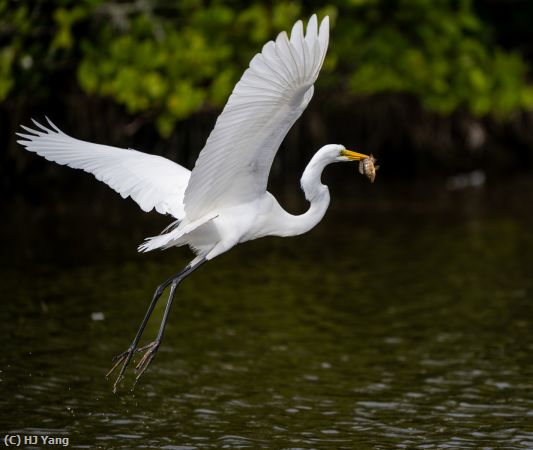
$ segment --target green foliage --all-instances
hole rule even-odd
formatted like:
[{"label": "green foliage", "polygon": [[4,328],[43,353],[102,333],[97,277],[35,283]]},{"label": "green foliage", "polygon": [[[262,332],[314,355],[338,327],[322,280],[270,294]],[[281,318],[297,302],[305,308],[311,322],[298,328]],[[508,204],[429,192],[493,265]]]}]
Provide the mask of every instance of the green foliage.
[{"label": "green foliage", "polygon": [[492,45],[489,31],[475,14],[470,1],[399,0],[390,2],[371,0],[351,0],[350,6],[338,7],[343,10],[342,16],[358,17],[358,21],[339,20],[335,33],[338,38],[335,49],[339,56],[338,71],[343,74],[349,73],[349,88],[354,94],[365,95],[382,92],[399,92],[410,93],[418,97],[427,108],[446,114],[460,108],[466,108],[475,115],[493,114],[497,116],[504,116],[518,109],[533,107],[533,87],[525,83],[527,66],[519,55],[506,52]]},{"label": "green foliage", "polygon": [[261,45],[280,31],[289,29],[296,18],[308,16],[317,9],[320,16],[330,15],[333,25],[332,42],[321,80],[325,87],[335,85],[356,96],[385,92],[409,93],[419,98],[427,108],[446,114],[460,108],[466,108],[476,115],[490,114],[504,116],[517,110],[533,108],[533,87],[525,82],[528,67],[520,55],[500,49],[493,44],[489,28],[476,15],[469,0],[333,0],[321,9],[289,0],[244,2],[186,0],[177,2],[158,0],[140,2],[109,2],[102,0],[64,0],[24,2],[0,0],[0,101],[11,96],[47,95],[50,78],[73,79],[89,94],[111,98],[132,114],[147,114],[153,117],[161,134],[168,137],[177,121],[205,108],[221,108],[251,57],[260,49]]},{"label": "green foliage", "polygon": [[79,83],[87,92],[112,97],[119,103],[124,105],[130,113],[149,111],[156,115],[156,123],[161,134],[165,136],[170,134],[176,121],[187,117],[208,105],[219,108],[223,106],[249,59],[266,40],[275,33],[290,26],[300,12],[300,8],[289,2],[278,3],[270,10],[258,3],[236,11],[221,3],[214,3],[208,7],[198,8],[194,1],[176,6],[170,11],[135,12],[127,16],[127,28],[122,34],[116,34],[116,24],[107,23],[96,38],[84,39],[81,45],[83,56],[77,71]]}]

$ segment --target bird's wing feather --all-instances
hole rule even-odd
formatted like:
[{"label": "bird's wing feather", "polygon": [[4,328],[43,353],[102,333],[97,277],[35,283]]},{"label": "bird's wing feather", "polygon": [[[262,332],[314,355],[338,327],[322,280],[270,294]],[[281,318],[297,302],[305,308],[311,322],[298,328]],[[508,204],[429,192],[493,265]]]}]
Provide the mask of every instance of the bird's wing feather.
[{"label": "bird's wing feather", "polygon": [[289,39],[286,33],[281,33],[275,41],[268,42],[254,58],[233,91],[224,109],[198,158],[185,193],[184,203],[187,220],[196,220],[216,209],[251,201],[265,192],[272,161],[285,135],[307,106],[313,94],[313,86],[324,60],[329,40],[329,22],[327,16],[321,23],[319,32],[316,16],[312,15],[304,38],[302,21],[298,21],[294,26]]},{"label": "bird's wing feather", "polygon": [[183,200],[184,192],[190,177],[190,171],[179,165],[163,157],[144,153],[130,149],[123,149],[87,142],[70,137],[49,121],[50,128],[44,126],[34,120],[37,129],[22,126],[29,134],[17,133],[22,139],[17,141],[28,150],[38,154],[49,160],[91,173],[99,180],[107,184],[124,198],[129,196],[140,206],[143,211],[149,211],[155,208],[159,213],[170,214],[178,219],[182,219],[184,215]]}]

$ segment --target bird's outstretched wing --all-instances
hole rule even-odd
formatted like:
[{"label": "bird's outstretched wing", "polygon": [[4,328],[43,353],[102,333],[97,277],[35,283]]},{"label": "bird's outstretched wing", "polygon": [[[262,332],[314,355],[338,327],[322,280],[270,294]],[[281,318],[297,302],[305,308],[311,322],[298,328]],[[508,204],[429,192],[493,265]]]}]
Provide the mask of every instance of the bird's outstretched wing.
[{"label": "bird's outstretched wing", "polygon": [[178,219],[182,219],[184,215],[183,200],[184,192],[190,177],[190,171],[166,158],[129,149],[121,149],[109,146],[91,143],[73,138],[64,133],[47,119],[50,129],[33,120],[37,129],[21,126],[30,134],[16,133],[23,139],[16,141],[28,150],[52,161],[91,173],[99,180],[107,184],[124,198],[129,196],[146,212],[154,208],[161,214],[170,214]]},{"label": "bird's outstretched wing", "polygon": [[249,67],[235,87],[224,109],[198,158],[185,193],[184,203],[187,220],[196,220],[214,210],[254,200],[265,192],[272,161],[285,135],[307,106],[313,94],[313,86],[324,60],[329,40],[329,21],[327,16],[321,23],[318,31],[316,15],[312,15],[304,38],[302,21],[298,21],[294,26],[289,39],[285,32],[279,34],[276,41],[269,41],[251,61]]}]

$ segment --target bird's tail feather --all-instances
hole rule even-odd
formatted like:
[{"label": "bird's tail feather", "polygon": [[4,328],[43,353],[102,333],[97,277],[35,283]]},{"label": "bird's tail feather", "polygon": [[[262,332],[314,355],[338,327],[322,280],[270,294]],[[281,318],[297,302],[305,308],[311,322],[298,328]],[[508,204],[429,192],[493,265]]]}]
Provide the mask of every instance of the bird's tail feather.
[{"label": "bird's tail feather", "polygon": [[[165,229],[161,235],[147,238],[138,248],[138,252],[145,252],[157,249],[166,249],[173,246],[179,246],[187,244],[186,235],[201,226],[217,217],[219,214],[210,214],[212,215],[207,215],[200,219],[192,222],[183,221],[178,224],[175,222]],[[168,229],[169,231],[165,233]]]},{"label": "bird's tail feather", "polygon": [[179,219],[171,223],[160,232],[160,235],[166,234],[170,232],[178,227],[182,221],[182,220]]}]

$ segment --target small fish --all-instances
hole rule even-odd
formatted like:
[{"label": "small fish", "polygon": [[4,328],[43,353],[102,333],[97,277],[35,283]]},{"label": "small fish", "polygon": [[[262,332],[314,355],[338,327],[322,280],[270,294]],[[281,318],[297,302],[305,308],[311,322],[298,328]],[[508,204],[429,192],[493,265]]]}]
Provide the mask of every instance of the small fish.
[{"label": "small fish", "polygon": [[377,161],[371,153],[370,156],[361,160],[359,163],[359,172],[363,175],[367,176],[371,183],[373,183],[376,175],[376,170],[380,167],[373,164]]}]

